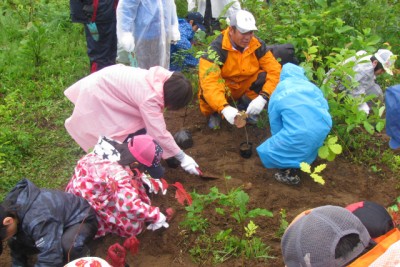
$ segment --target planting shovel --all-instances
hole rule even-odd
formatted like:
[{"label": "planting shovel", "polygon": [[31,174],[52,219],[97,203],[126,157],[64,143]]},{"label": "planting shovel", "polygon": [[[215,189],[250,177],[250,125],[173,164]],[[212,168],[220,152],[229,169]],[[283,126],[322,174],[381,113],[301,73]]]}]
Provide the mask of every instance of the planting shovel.
[{"label": "planting shovel", "polygon": [[196,168],[199,173],[199,176],[204,179],[218,179],[223,178],[222,176],[207,172],[204,172],[197,167],[198,168]]}]

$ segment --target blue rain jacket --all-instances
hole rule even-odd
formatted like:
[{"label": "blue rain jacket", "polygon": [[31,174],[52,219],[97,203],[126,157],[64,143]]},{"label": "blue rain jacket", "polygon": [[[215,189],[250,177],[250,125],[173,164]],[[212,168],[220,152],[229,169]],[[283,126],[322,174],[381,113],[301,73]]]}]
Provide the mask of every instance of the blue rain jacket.
[{"label": "blue rain jacket", "polygon": [[392,149],[396,149],[400,147],[400,84],[398,84],[387,88],[385,95],[386,111],[386,131],[387,135],[391,137],[389,145]]},{"label": "blue rain jacket", "polygon": [[[188,67],[196,67],[200,60],[195,57],[191,53],[186,50],[191,50],[192,46],[191,40],[193,40],[195,33],[192,28],[192,25],[185,20],[187,19],[178,18],[179,25],[179,29],[181,38],[176,44],[171,45],[171,50],[170,71],[182,71],[182,69],[186,69]],[[176,57],[181,57],[184,56],[183,62],[179,62],[179,61]]]},{"label": "blue rain jacket", "polygon": [[320,89],[308,80],[304,73],[304,69],[291,63],[287,63],[282,68],[280,76],[280,81],[272,95],[268,107],[269,119],[272,136],[257,147],[257,151],[264,166],[268,168],[299,168],[301,162],[306,162],[310,164],[315,160],[319,148],[330,131],[332,123],[328,105]]}]

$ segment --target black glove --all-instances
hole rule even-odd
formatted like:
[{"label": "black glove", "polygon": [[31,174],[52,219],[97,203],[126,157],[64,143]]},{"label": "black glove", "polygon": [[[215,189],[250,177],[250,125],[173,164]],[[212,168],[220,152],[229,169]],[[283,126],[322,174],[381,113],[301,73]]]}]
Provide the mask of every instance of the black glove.
[{"label": "black glove", "polygon": [[267,73],[265,72],[260,72],[258,75],[257,79],[252,83],[249,89],[259,94],[266,81],[266,77]]}]

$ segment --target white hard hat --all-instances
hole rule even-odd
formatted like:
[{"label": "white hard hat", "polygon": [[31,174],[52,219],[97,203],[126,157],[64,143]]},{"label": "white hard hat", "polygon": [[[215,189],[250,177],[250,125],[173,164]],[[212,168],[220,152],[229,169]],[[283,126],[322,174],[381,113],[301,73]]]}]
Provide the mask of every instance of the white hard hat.
[{"label": "white hard hat", "polygon": [[379,49],[374,55],[378,61],[382,64],[384,69],[388,74],[393,75],[393,71],[392,70],[394,67],[394,65],[396,58],[390,50],[384,49]]},{"label": "white hard hat", "polygon": [[245,33],[250,31],[254,31],[258,30],[256,26],[255,18],[254,17],[250,12],[244,10],[240,10],[230,16],[229,20],[230,26],[235,26],[241,33]]}]

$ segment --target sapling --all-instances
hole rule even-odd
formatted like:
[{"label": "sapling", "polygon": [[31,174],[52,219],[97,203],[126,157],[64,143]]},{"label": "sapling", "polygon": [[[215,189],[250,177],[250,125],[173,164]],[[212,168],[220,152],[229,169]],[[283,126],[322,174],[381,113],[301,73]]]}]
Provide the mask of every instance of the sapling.
[{"label": "sapling", "polygon": [[321,164],[315,167],[313,172],[312,170],[311,172],[311,167],[308,163],[304,162],[303,161],[300,165],[300,169],[304,172],[308,173],[313,180],[318,183],[323,185],[325,184],[325,180],[323,178],[319,173],[325,169],[327,165],[325,164]]}]

